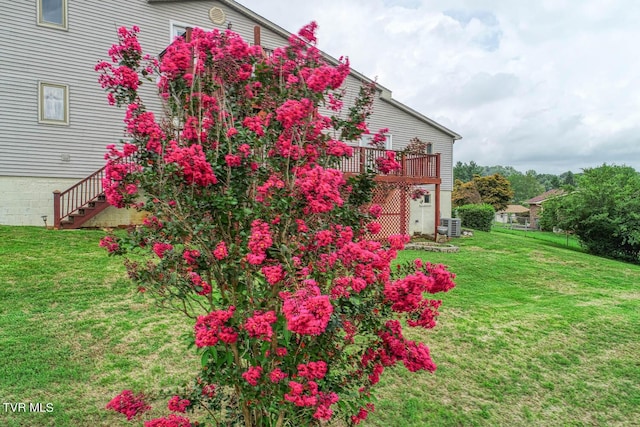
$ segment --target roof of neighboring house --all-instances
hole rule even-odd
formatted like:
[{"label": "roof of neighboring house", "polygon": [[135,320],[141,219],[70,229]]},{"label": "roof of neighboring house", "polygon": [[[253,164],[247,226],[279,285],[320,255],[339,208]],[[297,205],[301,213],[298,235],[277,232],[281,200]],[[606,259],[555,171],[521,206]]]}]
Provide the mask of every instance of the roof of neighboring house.
[{"label": "roof of neighboring house", "polygon": [[521,205],[507,205],[507,208],[503,210],[496,212],[497,214],[506,213],[516,213],[514,214],[529,212],[529,208],[527,208]]},{"label": "roof of neighboring house", "polygon": [[545,201],[551,198],[564,195],[567,193],[563,190],[559,189],[551,189],[541,194],[526,201],[524,202],[530,204],[540,204]]},{"label": "roof of neighboring house", "polygon": [[[408,114],[413,116],[452,137],[454,142],[462,138],[462,136],[444,126],[425,116],[419,112],[392,98],[391,90],[375,82],[377,89],[381,91],[380,99],[385,101]],[[252,11],[233,0],[218,0],[222,3],[253,20],[257,22],[262,26],[269,29],[287,39],[292,34],[283,28]],[[357,79],[364,83],[373,83],[374,81],[351,68],[351,75]],[[180,2],[189,0],[146,0],[150,3],[163,2]],[[323,54],[331,63],[338,64],[338,60],[323,52]]]}]

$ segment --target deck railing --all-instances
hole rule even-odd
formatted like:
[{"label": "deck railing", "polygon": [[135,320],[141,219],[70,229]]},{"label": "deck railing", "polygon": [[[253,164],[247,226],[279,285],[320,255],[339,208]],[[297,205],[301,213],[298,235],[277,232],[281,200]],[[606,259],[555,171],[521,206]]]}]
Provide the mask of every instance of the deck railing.
[{"label": "deck railing", "polygon": [[[413,178],[431,178],[435,179],[440,177],[440,154],[407,154],[400,152],[396,152],[396,161],[400,163],[402,167],[399,171],[390,172],[387,176],[393,176]],[[342,163],[340,168],[342,172],[346,173],[359,174],[371,170],[376,170],[376,166],[375,159],[384,156],[387,150],[367,147],[353,147],[353,156],[349,158],[345,158]]]},{"label": "deck railing", "polygon": [[[64,191],[54,191],[54,228],[60,228],[61,222],[104,195],[104,189],[102,183],[105,173],[105,166]],[[401,169],[385,175],[398,177],[435,179],[440,178],[440,154],[407,154],[400,152],[396,152],[396,160],[402,165]],[[359,174],[371,170],[376,170],[376,159],[385,155],[386,150],[367,147],[353,147],[353,156],[349,158],[344,158],[339,168],[343,172],[349,174]],[[132,161],[126,158],[125,162]]]}]

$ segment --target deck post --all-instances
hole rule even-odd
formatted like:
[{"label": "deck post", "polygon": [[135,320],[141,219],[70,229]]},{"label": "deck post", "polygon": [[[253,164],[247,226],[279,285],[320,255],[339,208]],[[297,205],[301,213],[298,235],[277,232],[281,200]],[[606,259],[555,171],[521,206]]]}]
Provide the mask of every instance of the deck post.
[{"label": "deck post", "polygon": [[60,212],[60,208],[61,192],[58,190],[53,191],[54,203],[53,209],[54,211],[54,229],[60,229],[61,216]]},{"label": "deck post", "polygon": [[408,191],[408,186],[401,186],[400,205],[401,230],[401,234],[408,235],[408,225],[409,219],[407,213],[407,209],[408,199],[407,195]]},{"label": "deck post", "polygon": [[434,224],[435,224],[434,231],[434,235],[437,242],[438,232],[438,228],[440,224],[440,188],[440,184],[435,184],[435,217]]}]

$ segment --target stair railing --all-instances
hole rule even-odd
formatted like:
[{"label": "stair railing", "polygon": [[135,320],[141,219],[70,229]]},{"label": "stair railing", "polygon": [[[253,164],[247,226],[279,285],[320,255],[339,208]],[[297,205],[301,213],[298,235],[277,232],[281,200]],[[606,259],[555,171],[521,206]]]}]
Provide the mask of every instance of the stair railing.
[{"label": "stair railing", "polygon": [[58,229],[61,228],[61,222],[90,203],[98,199],[104,192],[102,181],[105,176],[105,166],[66,190],[62,192],[57,190],[53,192],[54,198],[54,228]]}]

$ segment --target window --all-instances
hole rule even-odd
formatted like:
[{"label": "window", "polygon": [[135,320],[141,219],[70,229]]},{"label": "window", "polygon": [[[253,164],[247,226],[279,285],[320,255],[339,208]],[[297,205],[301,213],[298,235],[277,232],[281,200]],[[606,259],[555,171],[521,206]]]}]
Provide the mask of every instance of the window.
[{"label": "window", "polygon": [[186,33],[187,28],[193,28],[194,26],[188,24],[172,21],[170,21],[170,43],[171,43],[179,36],[184,36]]},{"label": "window", "polygon": [[37,3],[38,25],[50,27],[67,30],[68,29],[67,18],[67,0],[37,0]]},{"label": "window", "polygon": [[431,202],[431,194],[426,194],[423,196],[423,200],[422,203],[425,204],[430,204]]},{"label": "window", "polygon": [[69,125],[68,91],[68,86],[64,85],[39,82],[39,110],[38,119],[39,123]]},{"label": "window", "polygon": [[426,148],[426,154],[431,155],[429,154],[433,154],[433,144],[431,143],[427,143]]},{"label": "window", "polygon": [[[361,147],[365,147],[372,148],[372,145],[370,145],[371,140],[372,140],[374,135],[370,134],[363,134],[360,139],[359,142],[358,146]],[[392,135],[390,134],[385,134],[385,149],[390,150],[392,149]]]}]

